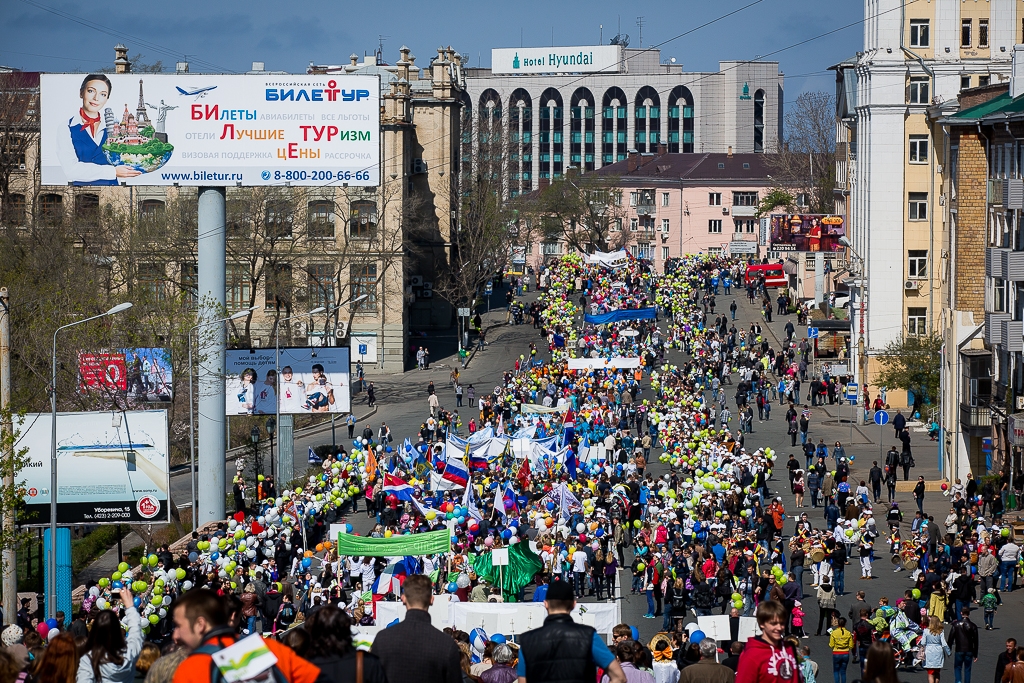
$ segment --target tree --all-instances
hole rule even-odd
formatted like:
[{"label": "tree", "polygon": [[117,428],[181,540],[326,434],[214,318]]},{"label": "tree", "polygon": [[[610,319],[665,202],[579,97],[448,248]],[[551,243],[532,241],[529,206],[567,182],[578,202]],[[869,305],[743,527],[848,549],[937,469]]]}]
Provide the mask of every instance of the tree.
[{"label": "tree", "polygon": [[785,140],[778,148],[765,156],[765,162],[771,173],[772,181],[776,188],[791,192],[796,191],[804,194],[811,213],[828,214],[834,212],[834,201],[836,149],[836,119],[834,95],[823,91],[801,93],[785,120]]},{"label": "tree", "polygon": [[611,251],[620,247],[625,243],[626,233],[622,228],[622,220],[625,215],[622,205],[621,191],[617,190],[617,179],[610,177],[571,171],[541,190],[531,203],[530,212],[539,223],[542,236],[549,239],[560,239],[573,250],[589,254],[594,251]]},{"label": "tree", "polygon": [[26,195],[12,191],[11,183],[13,174],[26,171],[39,137],[39,75],[19,72],[0,73],[0,224],[20,223],[25,213]]},{"label": "tree", "polygon": [[938,401],[941,369],[940,359],[943,340],[941,336],[931,334],[921,336],[905,335],[889,343],[880,356],[881,369],[875,380],[876,385],[902,389],[914,392],[916,411],[922,403],[934,404]]}]

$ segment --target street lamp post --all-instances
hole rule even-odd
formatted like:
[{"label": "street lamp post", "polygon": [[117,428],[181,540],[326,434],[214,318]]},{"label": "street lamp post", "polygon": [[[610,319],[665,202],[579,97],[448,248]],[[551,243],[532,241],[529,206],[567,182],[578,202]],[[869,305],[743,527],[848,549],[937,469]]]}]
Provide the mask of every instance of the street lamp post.
[{"label": "street lamp post", "polygon": [[235,313],[230,316],[216,320],[197,324],[190,329],[188,335],[188,374],[189,408],[190,461],[191,510],[193,532],[197,529],[196,465],[195,460],[195,439],[193,397],[193,373],[192,336],[201,328],[211,326],[243,318],[259,307],[254,306]]},{"label": "street lamp post", "polygon": [[[293,315],[280,320],[275,325],[275,419],[274,426],[280,424],[280,395],[281,383],[279,333],[281,324],[293,319],[306,317],[325,312],[327,309],[323,306],[319,306],[306,313]],[[271,470],[272,474],[275,478],[275,486],[280,467],[275,468],[273,453],[273,442],[271,445]]]},{"label": "street lamp post", "polygon": [[49,597],[47,608],[51,617],[55,616],[57,609],[56,585],[57,487],[58,483],[57,466],[57,338],[59,333],[63,330],[101,318],[122,312],[132,307],[132,303],[126,302],[115,306],[104,313],[58,327],[53,334],[52,361],[52,369],[50,390],[51,398],[51,461],[50,494],[50,540],[51,546],[48,562],[49,575],[47,585]]},{"label": "street lamp post", "polygon": [[[274,416],[271,416],[266,419],[265,427],[270,439],[270,450],[271,468],[273,472],[274,452],[274,437],[277,424]],[[262,471],[262,463],[260,468]]]}]

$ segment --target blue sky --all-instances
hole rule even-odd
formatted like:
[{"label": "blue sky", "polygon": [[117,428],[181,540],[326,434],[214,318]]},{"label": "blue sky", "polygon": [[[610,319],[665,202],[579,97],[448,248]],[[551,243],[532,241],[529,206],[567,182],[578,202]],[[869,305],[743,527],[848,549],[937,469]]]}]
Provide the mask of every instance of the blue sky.
[{"label": "blue sky", "polygon": [[[597,0],[553,3],[523,0],[514,3],[476,2],[392,2],[346,3],[317,0],[285,2],[278,0],[180,0],[136,3],[95,0],[89,3],[63,0],[0,0],[0,64],[27,70],[82,72],[110,66],[118,40],[150,62],[162,59],[166,67],[187,54],[193,71],[245,71],[253,61],[264,61],[268,69],[302,73],[309,63],[345,63],[349,54],[373,53],[383,33],[386,62],[393,63],[403,42],[411,48],[423,67],[441,44],[471,56],[471,65],[489,66],[491,47],[598,44],[602,23],[605,43],[619,30],[630,35],[631,47],[640,45],[637,15],[644,15],[643,47],[661,45],[663,62],[673,57],[689,71],[717,70],[718,60],[749,59],[783,50],[766,58],[778,61],[786,77],[786,102],[809,90],[832,90],[835,84],[824,70],[861,49],[862,23],[786,50],[782,49],[863,19],[863,3],[853,0],[728,0],[712,2],[650,0],[627,9],[626,3]],[[752,3],[756,4],[703,28],[695,28]]]}]

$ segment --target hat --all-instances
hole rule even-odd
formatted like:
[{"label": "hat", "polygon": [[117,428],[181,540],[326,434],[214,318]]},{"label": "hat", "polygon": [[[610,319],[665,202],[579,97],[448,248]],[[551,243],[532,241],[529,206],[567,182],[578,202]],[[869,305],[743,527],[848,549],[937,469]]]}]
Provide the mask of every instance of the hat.
[{"label": "hat", "polygon": [[575,600],[573,588],[565,581],[555,581],[550,584],[546,596],[546,600],[563,601],[567,601],[571,602]]},{"label": "hat", "polygon": [[22,628],[16,625],[9,625],[0,635],[0,641],[2,641],[4,645],[9,647],[21,642],[23,636],[23,632]]}]

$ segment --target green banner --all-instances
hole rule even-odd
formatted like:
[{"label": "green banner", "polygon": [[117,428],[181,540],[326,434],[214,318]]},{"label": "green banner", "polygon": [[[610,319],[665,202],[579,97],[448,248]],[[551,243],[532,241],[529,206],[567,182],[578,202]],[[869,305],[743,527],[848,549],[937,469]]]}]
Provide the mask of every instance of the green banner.
[{"label": "green banner", "polygon": [[528,543],[522,542],[509,547],[509,565],[500,568],[491,565],[492,552],[486,552],[470,558],[474,570],[480,578],[492,585],[500,586],[504,599],[509,602],[514,602],[520,590],[530,583],[536,574],[543,569],[543,562],[530,548]]},{"label": "green banner", "polygon": [[338,535],[337,550],[340,556],[366,556],[379,557],[418,556],[449,552],[451,548],[451,534],[446,530],[393,536],[390,538],[377,538],[357,536],[343,533]]}]

